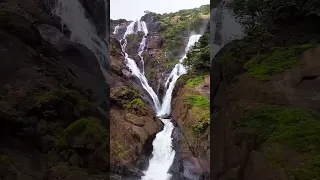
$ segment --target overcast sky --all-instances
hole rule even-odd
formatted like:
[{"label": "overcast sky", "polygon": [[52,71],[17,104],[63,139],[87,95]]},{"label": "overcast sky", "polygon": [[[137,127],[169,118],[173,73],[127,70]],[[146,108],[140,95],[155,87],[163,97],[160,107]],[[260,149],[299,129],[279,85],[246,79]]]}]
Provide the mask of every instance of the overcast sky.
[{"label": "overcast sky", "polygon": [[210,4],[210,0],[110,0],[110,11],[111,19],[115,20],[118,19],[134,20],[139,19],[144,14],[143,12],[147,10],[160,14],[165,13],[175,12],[184,9],[189,9],[194,8],[202,6],[200,5]]}]

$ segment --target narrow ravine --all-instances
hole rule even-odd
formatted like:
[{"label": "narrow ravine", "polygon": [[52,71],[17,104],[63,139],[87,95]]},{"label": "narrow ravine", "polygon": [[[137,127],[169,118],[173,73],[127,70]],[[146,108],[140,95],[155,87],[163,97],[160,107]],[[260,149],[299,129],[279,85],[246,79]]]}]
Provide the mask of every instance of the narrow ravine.
[{"label": "narrow ravine", "polygon": [[[123,56],[125,57],[125,62],[126,66],[130,69],[131,73],[139,80],[143,88],[148,94],[152,100],[152,104],[157,115],[163,123],[164,127],[162,131],[157,134],[153,142],[153,148],[152,157],[149,162],[149,168],[143,173],[145,174],[142,178],[142,180],[168,180],[173,176],[168,172],[173,162],[176,153],[172,145],[172,134],[174,127],[172,120],[170,116],[171,112],[171,107],[172,93],[176,83],[179,77],[187,73],[187,68],[182,65],[183,60],[186,58],[186,55],[190,48],[198,41],[201,36],[200,34],[192,35],[189,39],[187,46],[185,49],[185,54],[179,61],[175,66],[169,76],[165,84],[165,94],[161,103],[158,96],[148,83],[148,81],[144,74],[144,61],[142,55],[145,49],[146,42],[148,33],[148,30],[145,22],[137,20],[130,23],[127,27],[126,31],[123,36],[123,38],[119,41],[121,45],[122,49]],[[135,61],[125,52],[125,48],[128,42],[126,37],[131,34],[139,32],[139,31],[143,31],[144,35],[141,42],[139,46],[138,54],[142,65],[140,70]],[[116,34],[118,30],[118,26],[116,26],[113,33]]]}]

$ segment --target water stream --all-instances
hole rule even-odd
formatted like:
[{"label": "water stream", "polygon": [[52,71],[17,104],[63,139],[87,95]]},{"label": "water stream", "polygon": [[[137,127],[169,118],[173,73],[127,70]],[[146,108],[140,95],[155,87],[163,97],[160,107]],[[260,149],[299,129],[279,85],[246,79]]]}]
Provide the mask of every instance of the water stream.
[{"label": "water stream", "polygon": [[[139,80],[143,88],[148,94],[151,97],[155,111],[160,119],[164,124],[163,130],[157,134],[153,142],[153,148],[152,157],[149,162],[149,168],[143,173],[145,174],[142,178],[142,180],[168,180],[173,176],[168,172],[173,162],[175,156],[175,152],[172,146],[172,133],[174,129],[174,124],[170,121],[173,120],[169,117],[171,113],[171,107],[172,93],[175,86],[176,82],[180,76],[187,73],[187,69],[182,65],[183,60],[186,58],[186,54],[189,50],[199,39],[201,35],[197,34],[190,37],[187,47],[185,49],[185,54],[175,66],[169,76],[165,84],[167,88],[163,100],[162,104],[161,104],[157,95],[154,91],[149,85],[147,79],[144,75],[144,66],[140,70],[135,61],[129,57],[125,50],[127,43],[127,35],[135,33],[141,31],[145,32],[139,47],[138,54],[141,59],[141,64],[144,65],[143,59],[142,54],[144,52],[147,40],[148,30],[145,22],[139,20],[132,22],[128,25],[123,37],[120,41],[122,48],[122,52],[125,58],[126,65],[130,70],[133,75]],[[117,33],[118,27],[120,26],[116,26],[114,33]]]}]

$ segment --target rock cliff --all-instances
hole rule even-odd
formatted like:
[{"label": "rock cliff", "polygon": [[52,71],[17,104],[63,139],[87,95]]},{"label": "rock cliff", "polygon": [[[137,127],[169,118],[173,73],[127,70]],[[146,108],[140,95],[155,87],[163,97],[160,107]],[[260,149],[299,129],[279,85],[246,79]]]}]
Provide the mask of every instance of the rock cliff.
[{"label": "rock cliff", "polygon": [[2,122],[1,129],[1,142],[0,153],[1,177],[5,179],[28,179],[32,180],[43,179],[104,179],[108,178],[109,158],[109,146],[107,142],[109,137],[107,115],[106,110],[109,106],[108,97],[109,89],[94,53],[84,46],[70,41],[67,32],[62,32],[59,18],[50,16],[44,8],[43,2],[27,0],[27,1],[13,0],[15,1],[2,1],[0,7],[0,57],[1,61],[0,70],[1,77],[0,84],[0,118]]},{"label": "rock cliff", "polygon": [[[213,174],[213,179],[243,179],[247,180],[256,179],[266,180],[273,179],[313,179],[319,177],[317,162],[319,151],[318,146],[314,140],[318,138],[317,130],[319,126],[319,102],[318,92],[319,82],[318,73],[316,69],[319,65],[319,30],[319,26],[312,26],[320,21],[318,16],[305,16],[299,13],[297,21],[291,22],[291,17],[283,16],[280,24],[274,22],[267,31],[271,36],[262,33],[260,28],[240,40],[233,41],[222,48],[212,60],[211,69],[211,142],[213,142],[211,154]],[[290,11],[284,8],[282,12]],[[270,14],[266,13],[271,19]]]}]

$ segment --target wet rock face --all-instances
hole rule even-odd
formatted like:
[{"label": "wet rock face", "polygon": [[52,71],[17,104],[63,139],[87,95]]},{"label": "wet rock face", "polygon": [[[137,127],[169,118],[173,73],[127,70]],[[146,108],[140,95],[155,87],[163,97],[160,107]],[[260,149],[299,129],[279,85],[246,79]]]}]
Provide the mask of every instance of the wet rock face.
[{"label": "wet rock face", "polygon": [[160,22],[157,22],[158,18],[157,20],[157,14],[153,13],[147,13],[147,14],[141,17],[141,20],[146,22],[147,27],[149,31],[149,34],[153,34],[153,32],[156,32],[160,30]]},{"label": "wet rock face", "polygon": [[112,35],[115,31],[115,27],[118,26],[117,29],[117,33],[113,35],[119,40],[122,39],[126,31],[127,27],[127,26],[131,23],[125,20],[119,19],[121,20],[111,20],[110,25],[110,33],[112,33]]},{"label": "wet rock face", "polygon": [[105,18],[109,16],[106,16],[106,1],[102,0],[80,0],[80,1],[85,9],[87,10],[88,16],[92,20],[96,27],[98,35],[101,37],[105,37],[105,36],[107,33],[108,29],[106,29],[106,26],[109,20]]},{"label": "wet rock face", "polygon": [[158,35],[151,35],[149,36],[148,37],[148,42],[147,49],[149,50],[156,49],[160,49],[162,46],[164,42],[164,39]]}]

